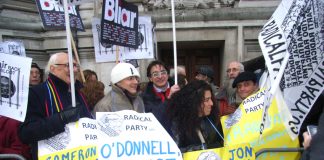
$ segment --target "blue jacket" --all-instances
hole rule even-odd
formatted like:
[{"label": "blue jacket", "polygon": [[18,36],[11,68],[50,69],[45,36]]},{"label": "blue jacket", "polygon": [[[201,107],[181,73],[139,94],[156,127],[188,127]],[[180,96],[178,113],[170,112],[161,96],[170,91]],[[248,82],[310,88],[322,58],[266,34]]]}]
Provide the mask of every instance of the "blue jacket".
[{"label": "blue jacket", "polygon": [[[26,118],[22,125],[20,126],[19,131],[19,136],[23,142],[27,144],[31,144],[32,149],[32,153],[33,159],[37,159],[37,153],[38,147],[37,142],[54,136],[65,131],[65,125],[60,117],[58,113],[67,109],[72,106],[71,94],[69,90],[69,85],[54,75],[49,73],[48,79],[44,83],[30,88],[29,92],[27,112]],[[92,117],[90,113],[86,102],[83,96],[79,90],[82,86],[80,82],[77,81],[75,84],[76,98],[76,103],[81,104],[80,113],[80,118],[85,117]]]}]

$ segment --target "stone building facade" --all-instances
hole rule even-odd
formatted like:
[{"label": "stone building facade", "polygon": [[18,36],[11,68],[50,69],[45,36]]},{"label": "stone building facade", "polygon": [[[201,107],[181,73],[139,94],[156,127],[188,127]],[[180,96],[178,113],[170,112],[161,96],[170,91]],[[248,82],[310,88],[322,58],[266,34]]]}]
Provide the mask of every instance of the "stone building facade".
[{"label": "stone building facade", "polygon": [[[266,22],[271,16],[280,2],[279,0],[174,0],[176,9],[176,27],[178,59],[178,65],[185,65],[188,73],[188,78],[192,79],[195,73],[195,69],[202,65],[209,65],[213,67],[216,73],[215,78],[217,84],[221,84],[226,74],[226,64],[230,61],[234,60],[245,61],[261,55],[261,51],[257,39],[259,31]],[[0,41],[16,39],[23,41],[26,49],[27,56],[32,57],[34,61],[44,68],[48,59],[50,54],[60,51],[66,51],[66,36],[64,31],[45,31],[36,7],[35,0],[1,0],[0,7]],[[139,6],[139,15],[150,15],[155,25],[157,47],[156,58],[165,61],[167,64],[172,65],[172,24],[170,0],[126,0]],[[106,63],[96,63],[95,59],[91,27],[91,23],[92,17],[101,17],[102,0],[95,0],[91,3],[83,4],[79,6],[81,16],[86,29],[86,32],[76,32],[74,36],[75,38],[81,63],[83,68],[95,70],[98,74],[99,79],[107,85],[109,84],[110,74],[108,71],[113,67],[114,62]],[[139,69],[142,76],[142,81],[146,81],[146,67],[150,60],[139,60]]]}]

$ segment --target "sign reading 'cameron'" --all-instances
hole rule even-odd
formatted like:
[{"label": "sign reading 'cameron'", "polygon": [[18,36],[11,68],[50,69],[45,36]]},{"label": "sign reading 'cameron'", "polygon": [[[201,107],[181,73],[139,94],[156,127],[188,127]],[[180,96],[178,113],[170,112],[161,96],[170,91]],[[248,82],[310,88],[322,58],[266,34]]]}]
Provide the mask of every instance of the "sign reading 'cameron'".
[{"label": "sign reading 'cameron'", "polygon": [[101,25],[101,43],[106,43],[118,45],[127,47],[136,48],[138,47],[138,10],[137,6],[128,3],[122,0],[104,0],[103,5]]},{"label": "sign reading 'cameron'", "polygon": [[[37,6],[45,29],[50,30],[63,30],[65,29],[65,25],[64,10],[63,6],[60,6],[56,0],[36,0]],[[70,6],[68,10],[69,14],[70,24],[71,28],[76,29],[80,31],[84,31],[84,28],[79,12],[75,6]]]}]

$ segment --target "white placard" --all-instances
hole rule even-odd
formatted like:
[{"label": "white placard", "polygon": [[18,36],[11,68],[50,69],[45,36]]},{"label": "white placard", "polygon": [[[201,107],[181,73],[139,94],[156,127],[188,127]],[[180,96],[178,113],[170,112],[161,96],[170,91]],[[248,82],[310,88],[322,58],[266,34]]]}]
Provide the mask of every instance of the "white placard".
[{"label": "white placard", "polygon": [[82,158],[87,159],[110,159],[131,160],[138,159],[143,160],[160,159],[167,160],[165,159],[182,160],[182,155],[177,145],[157,120],[152,113],[139,113],[129,110],[123,110],[125,111],[113,112],[97,112],[96,116],[96,120],[85,118],[81,118],[77,123],[71,123],[66,126],[65,132],[43,141],[39,141],[39,159],[55,159],[55,157],[72,157],[73,154],[76,153],[74,158],[78,159]]},{"label": "white placard", "polygon": [[[138,27],[139,25],[140,43],[138,49],[134,49],[126,47],[123,47],[119,46],[119,60],[122,61],[130,59],[149,59],[154,58],[153,35],[152,25],[151,21],[151,17],[145,16],[140,16],[139,18]],[[106,62],[116,61],[116,57],[117,49],[116,45],[108,44],[101,44],[100,41],[100,32],[101,28],[100,23],[100,19],[98,18],[93,18],[92,23],[92,28],[93,36],[95,51],[95,58],[97,63]]]},{"label": "white placard", "polygon": [[29,88],[29,79],[32,59],[27,57],[23,57],[15,55],[5,54],[0,54],[1,58],[0,59],[0,66],[1,70],[0,75],[1,82],[0,89],[0,114],[7,117],[18,120],[23,122],[25,119],[27,108]]},{"label": "white placard", "polygon": [[0,54],[4,53],[7,54],[11,54],[15,55],[24,56],[24,57],[26,56],[25,49],[23,42],[18,40],[16,41],[17,40],[14,40],[10,41],[0,42]]},{"label": "white placard", "polygon": [[259,35],[259,41],[266,63],[270,75],[271,89],[265,102],[265,111],[263,119],[263,124],[266,119],[266,114],[272,95],[275,95],[276,90],[282,92],[284,102],[280,102],[280,107],[287,107],[289,112],[280,112],[282,117],[285,121],[285,125],[290,135],[293,139],[297,137],[301,126],[305,118],[319,95],[323,92],[324,76],[324,33],[322,30],[324,22],[323,0],[283,0],[269,21],[264,26]]}]

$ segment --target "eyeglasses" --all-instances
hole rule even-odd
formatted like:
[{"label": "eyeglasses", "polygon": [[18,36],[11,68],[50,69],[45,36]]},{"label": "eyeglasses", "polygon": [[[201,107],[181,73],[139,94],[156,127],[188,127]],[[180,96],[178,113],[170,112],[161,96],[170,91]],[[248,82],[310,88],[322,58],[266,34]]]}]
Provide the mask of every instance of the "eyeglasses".
[{"label": "eyeglasses", "polygon": [[163,70],[159,72],[154,72],[150,75],[152,75],[152,77],[157,78],[158,77],[167,75],[167,71],[165,70]]},{"label": "eyeglasses", "polygon": [[[68,68],[69,68],[69,63],[65,63],[67,64],[53,64],[56,65],[62,65]],[[79,68],[81,66],[79,64],[73,63],[73,67]]]},{"label": "eyeglasses", "polygon": [[229,73],[232,71],[233,72],[238,72],[240,70],[237,68],[229,68],[229,70],[228,68],[226,72]]}]

